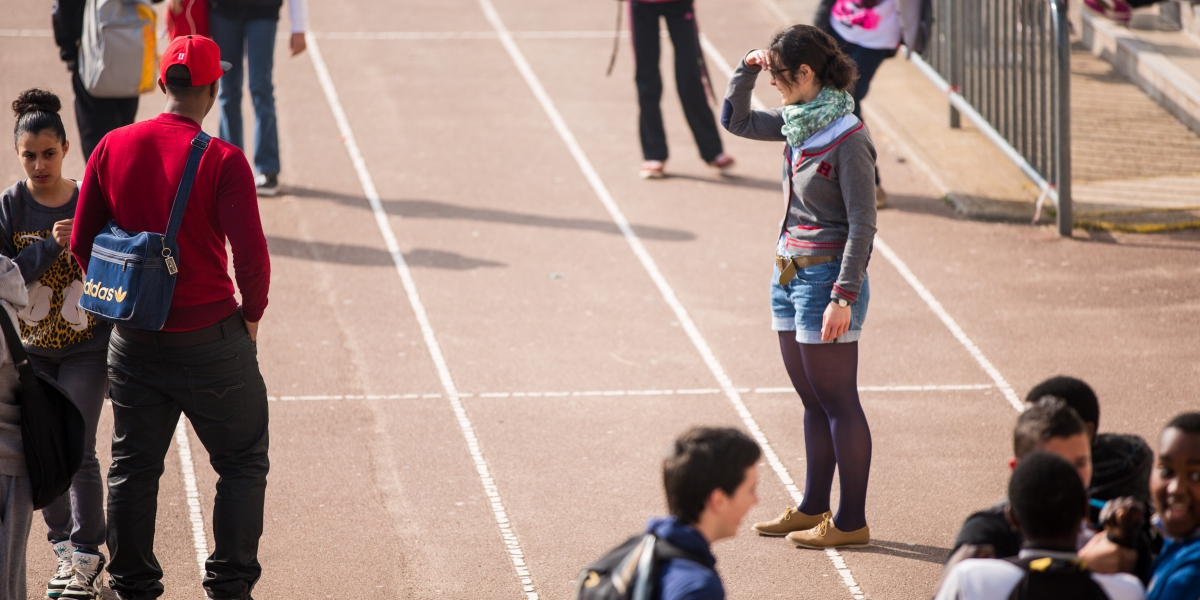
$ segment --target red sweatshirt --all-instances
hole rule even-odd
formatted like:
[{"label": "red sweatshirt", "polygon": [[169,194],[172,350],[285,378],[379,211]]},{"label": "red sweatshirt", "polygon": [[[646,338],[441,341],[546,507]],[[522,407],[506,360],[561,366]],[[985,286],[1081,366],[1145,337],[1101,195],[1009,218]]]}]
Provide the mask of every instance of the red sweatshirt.
[{"label": "red sweatshirt", "polygon": [[[177,259],[179,268],[169,316],[162,331],[191,331],[215,324],[236,312],[237,304],[228,271],[226,239],[233,252],[235,278],[242,297],[244,318],[252,323],[260,320],[267,304],[270,270],[268,250],[261,224],[253,174],[241,149],[213,137],[201,161],[180,228]],[[201,127],[187,117],[164,113],[153,119],[114,130],[103,138],[90,157],[80,191],[71,240],[72,253],[86,273],[94,239],[110,220],[126,231],[165,233],[173,200],[182,176],[193,138]]]}]

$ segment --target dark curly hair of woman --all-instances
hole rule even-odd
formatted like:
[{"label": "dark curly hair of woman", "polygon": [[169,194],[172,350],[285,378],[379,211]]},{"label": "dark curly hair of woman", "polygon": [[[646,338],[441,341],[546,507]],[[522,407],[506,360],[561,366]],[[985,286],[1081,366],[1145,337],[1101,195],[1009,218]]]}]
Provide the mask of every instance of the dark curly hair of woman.
[{"label": "dark curly hair of woman", "polygon": [[60,142],[65,142],[67,138],[63,123],[58,113],[62,106],[60,99],[54,93],[38,88],[33,88],[20,93],[11,105],[16,118],[14,129],[14,147],[16,147],[22,134],[27,133],[35,136],[46,130],[51,130]]},{"label": "dark curly hair of woman", "polygon": [[833,37],[816,27],[809,25],[799,24],[780,30],[773,37],[768,47],[771,58],[771,70],[774,77],[790,84],[795,84],[795,74],[801,65],[808,65],[813,71],[821,84],[852,92],[859,75],[855,64],[839,47]]}]

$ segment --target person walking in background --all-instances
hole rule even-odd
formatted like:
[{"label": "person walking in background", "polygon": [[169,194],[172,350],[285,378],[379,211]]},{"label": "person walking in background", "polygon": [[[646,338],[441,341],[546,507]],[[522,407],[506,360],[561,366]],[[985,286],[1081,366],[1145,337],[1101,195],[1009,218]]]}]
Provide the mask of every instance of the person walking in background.
[{"label": "person walking in background", "polygon": [[[26,600],[26,547],[31,525],[33,509],[32,487],[26,466],[21,429],[21,408],[14,394],[20,385],[16,367],[6,341],[0,335],[0,515],[4,515],[0,522],[0,600]],[[26,288],[19,269],[9,258],[0,255],[0,318],[7,318],[17,325],[17,311],[25,308],[27,301]]]},{"label": "person walking in background", "polygon": [[[869,91],[871,82],[883,61],[894,56],[901,42],[906,43],[910,50],[920,52],[921,0],[824,0],[820,6],[815,21],[837,40],[842,49],[856,65],[859,77],[852,91],[855,103],[854,115],[863,122],[861,106]],[[875,177],[876,188],[875,193],[877,209],[886,206],[887,197],[877,171]]]},{"label": "person walking in background", "polygon": [[[796,545],[809,548],[866,547],[871,539],[864,512],[873,441],[859,397],[857,383],[858,345],[869,302],[868,264],[876,230],[876,205],[874,199],[875,149],[860,120],[852,113],[855,103],[849,92],[857,77],[855,65],[828,34],[811,25],[796,25],[777,32],[767,50],[753,50],[743,58],[730,80],[721,119],[723,126],[736,135],[757,140],[786,142],[783,174],[787,209],[777,240],[776,265],[771,285],[772,327],[777,332],[784,365],[803,404],[807,472],[803,504],[787,508],[779,519],[753,526],[762,535],[785,536]],[[780,91],[783,107],[764,111],[750,110],[757,74],[765,68],[771,72],[771,84]],[[841,496],[837,515],[830,518],[830,496],[835,467],[840,476]]]},{"label": "person walking in background", "polygon": [[62,104],[56,95],[36,88],[22,92],[12,106],[17,118],[14,133],[16,152],[28,177],[0,193],[0,253],[13,260],[20,269],[30,300],[27,307],[19,312],[21,337],[33,369],[59,382],[83,416],[85,425],[83,461],[72,481],[70,490],[41,511],[48,529],[47,536],[59,565],[47,586],[47,597],[90,600],[96,597],[96,581],[106,562],[98,547],[104,543],[103,485],[95,448],[97,428],[107,388],[106,356],[111,327],[80,309],[79,300],[83,292],[82,271],[67,250],[79,193],[77,183],[62,176],[62,163],[70,148],[59,112]]},{"label": "person walking in background", "polygon": [[[221,79],[219,138],[244,149],[244,134],[241,107],[244,72],[248,71],[250,93],[255,115],[255,145],[253,161],[257,174],[255,182],[259,196],[275,196],[279,190],[280,157],[273,85],[273,63],[276,32],[283,0],[209,0],[209,22],[213,40],[220,46],[222,59],[234,65]],[[296,56],[306,50],[305,33],[307,27],[306,0],[288,0],[291,29],[289,44],[291,56]]]},{"label": "person walking in background", "polygon": [[95,147],[105,135],[116,128],[131,124],[135,121],[139,99],[136,94],[127,98],[102,98],[91,96],[79,75],[80,44],[83,31],[86,0],[55,0],[52,15],[53,32],[60,56],[72,74],[72,84],[75,97],[74,106],[82,153],[85,161],[89,159]]},{"label": "person walking in background", "polygon": [[[153,553],[158,484],[165,455],[182,412],[191,423],[218,475],[213,523],[215,549],[207,560],[203,586],[211,599],[248,599],[262,571],[257,557],[262,528],[268,457],[268,410],[266,390],[257,359],[256,336],[267,302],[270,265],[250,167],[243,153],[228,142],[203,137],[200,124],[216,102],[219,79],[224,69],[215,42],[200,36],[178,37],[169,45],[161,63],[159,85],[168,95],[165,111],[156,118],[111,132],[97,147],[83,180],[71,238],[71,251],[86,274],[96,236],[110,220],[125,231],[165,231],[174,198],[194,143],[204,148],[178,234],[178,272],[169,314],[161,332],[116,325],[109,345],[108,368],[113,414],[113,460],[108,477],[108,537],[110,585],[123,599],[155,598],[163,594],[162,571]],[[239,308],[227,263],[227,242],[234,258],[233,270],[243,303]]]},{"label": "person walking in background", "polygon": [[196,35],[210,37],[208,1],[204,0],[169,0],[168,7],[165,13],[165,18],[168,42],[179,36]]},{"label": "person walking in background", "polygon": [[630,9],[633,49],[635,57],[635,74],[640,112],[639,129],[644,161],[639,175],[644,179],[663,178],[668,149],[660,105],[663,89],[660,67],[660,18],[665,19],[674,49],[676,86],[686,118],[704,162],[723,172],[733,166],[735,160],[725,153],[707,97],[707,75],[704,66],[693,0],[630,0]]}]

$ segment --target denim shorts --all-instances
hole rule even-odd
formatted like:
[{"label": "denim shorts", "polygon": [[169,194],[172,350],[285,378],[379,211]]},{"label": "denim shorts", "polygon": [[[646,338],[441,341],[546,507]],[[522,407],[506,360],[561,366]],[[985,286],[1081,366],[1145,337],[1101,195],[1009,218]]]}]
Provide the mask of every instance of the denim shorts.
[{"label": "denim shorts", "polygon": [[796,342],[808,344],[857,342],[860,338],[869,302],[869,278],[865,275],[858,298],[851,305],[851,320],[848,331],[834,342],[822,342],[821,335],[823,316],[831,298],[833,287],[840,273],[842,261],[839,259],[798,270],[796,275],[786,286],[778,283],[780,271],[775,267],[771,284],[772,331],[796,331]]}]

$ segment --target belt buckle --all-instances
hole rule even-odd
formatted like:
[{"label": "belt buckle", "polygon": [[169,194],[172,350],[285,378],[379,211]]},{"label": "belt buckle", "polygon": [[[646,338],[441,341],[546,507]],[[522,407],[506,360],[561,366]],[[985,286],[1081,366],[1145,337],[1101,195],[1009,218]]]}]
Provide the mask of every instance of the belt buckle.
[{"label": "belt buckle", "polygon": [[780,274],[778,280],[779,285],[786,286],[795,276],[797,271],[797,267],[793,258],[777,257],[776,262],[777,266],[780,270]]}]

